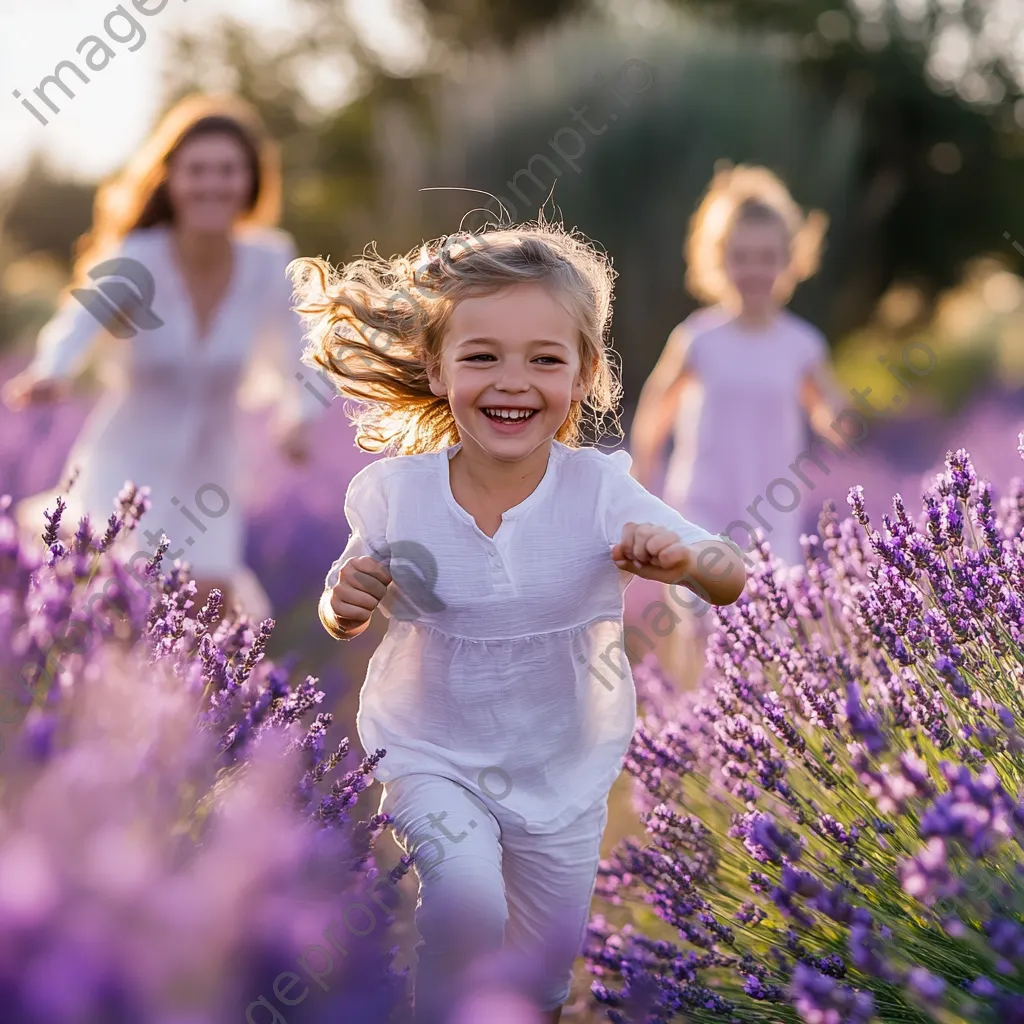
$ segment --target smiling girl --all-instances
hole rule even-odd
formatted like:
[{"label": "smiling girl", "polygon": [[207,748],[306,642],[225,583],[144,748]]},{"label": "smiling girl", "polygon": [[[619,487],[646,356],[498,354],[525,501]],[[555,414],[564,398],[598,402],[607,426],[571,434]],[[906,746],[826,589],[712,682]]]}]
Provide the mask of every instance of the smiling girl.
[{"label": "smiling girl", "polygon": [[[686,242],[687,287],[704,305],[673,330],[641,394],[629,435],[634,477],[645,486],[653,486],[668,437],[674,439],[662,491],[668,504],[751,552],[756,542],[755,529],[764,532],[774,557],[786,565],[802,564],[800,494],[793,506],[791,488],[773,491],[807,445],[806,422],[823,438],[835,433],[832,424],[842,405],[829,368],[827,340],[818,329],[786,308],[797,284],[816,271],[827,218],[818,211],[805,215],[780,179],[765,167],[742,166],[719,168],[692,219]],[[668,606],[690,608],[670,637],[664,659],[667,668],[686,686],[694,682],[702,664],[704,643],[714,623],[707,604],[686,597],[673,601],[667,593]]]},{"label": "smiling girl", "polygon": [[670,504],[719,532],[750,549],[751,539],[738,523],[762,524],[775,556],[790,565],[802,562],[799,510],[776,513],[763,502],[760,511],[754,502],[777,477],[784,476],[805,443],[805,419],[823,436],[831,433],[837,392],[828,369],[828,344],[819,329],[785,309],[797,284],[815,272],[828,219],[818,211],[805,216],[781,180],[766,168],[742,166],[719,169],[692,219],[686,244],[688,288],[706,304],[673,331],[641,394],[630,434],[636,479],[649,487],[666,441],[675,434],[665,482],[665,498]]},{"label": "smiling girl", "polygon": [[[547,224],[456,235],[395,261],[363,258],[334,273],[322,260],[300,260],[294,271],[309,327],[308,355],[331,376],[340,393],[361,402],[356,418],[362,448],[397,453],[366,466],[350,483],[344,506],[352,537],[330,570],[319,608],[324,628],[342,640],[360,634],[378,605],[390,622],[369,665],[357,722],[363,748],[388,750],[376,774],[385,785],[381,806],[405,851],[415,856],[421,887],[416,922],[421,938],[416,990],[417,1024],[443,1021],[473,955],[506,946],[547,956],[532,997],[548,1021],[558,1021],[586,924],[610,790],[635,727],[635,692],[622,641],[623,592],[632,575],[689,586],[716,605],[736,601],[746,580],[740,554],[651,495],[629,475],[630,455],[580,445],[584,424],[614,412],[619,390],[606,337],[611,314],[612,272],[608,262],[583,240]],[[615,666],[617,685],[601,684],[590,668]],[[399,565],[398,545],[421,556]]]}]

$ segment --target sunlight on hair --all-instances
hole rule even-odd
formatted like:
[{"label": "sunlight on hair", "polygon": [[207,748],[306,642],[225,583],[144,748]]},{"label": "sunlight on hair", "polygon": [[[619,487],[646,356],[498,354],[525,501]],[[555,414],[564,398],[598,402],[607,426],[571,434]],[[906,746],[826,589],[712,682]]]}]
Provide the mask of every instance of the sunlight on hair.
[{"label": "sunlight on hair", "polygon": [[556,293],[579,324],[580,353],[587,398],[573,404],[555,439],[572,447],[581,444],[587,431],[597,439],[608,434],[622,436],[616,412],[622,393],[609,337],[614,274],[610,260],[578,232],[542,221],[458,232],[420,246],[405,255],[384,259],[369,245],[363,257],[336,269],[322,259],[298,259],[289,268],[306,331],[305,363],[323,369],[339,394],[355,403],[346,407],[357,429],[356,443],[365,451],[409,454],[440,450],[460,440],[448,400],[431,392],[426,368],[438,361],[452,311],[462,298],[484,296],[519,283],[539,283]]},{"label": "sunlight on hair", "polygon": [[818,269],[824,237],[828,227],[828,216],[816,209],[805,215],[779,177],[765,167],[720,163],[702,201],[691,218],[684,249],[687,268],[685,282],[690,293],[700,301],[711,304],[728,301],[733,290],[724,269],[724,249],[730,233],[749,213],[760,217],[762,209],[773,212],[787,233],[790,250],[790,263],[781,281],[779,298],[784,302],[788,300],[797,284],[813,275]]}]

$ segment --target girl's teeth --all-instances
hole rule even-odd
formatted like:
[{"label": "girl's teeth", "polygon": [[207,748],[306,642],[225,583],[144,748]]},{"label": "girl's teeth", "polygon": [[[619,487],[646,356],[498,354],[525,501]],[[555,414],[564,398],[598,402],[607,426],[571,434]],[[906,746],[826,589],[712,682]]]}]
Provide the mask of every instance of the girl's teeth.
[{"label": "girl's teeth", "polygon": [[486,414],[493,418],[509,421],[516,421],[528,418],[533,414],[533,410],[516,411],[512,412],[508,411],[504,412],[496,410],[485,410]]}]

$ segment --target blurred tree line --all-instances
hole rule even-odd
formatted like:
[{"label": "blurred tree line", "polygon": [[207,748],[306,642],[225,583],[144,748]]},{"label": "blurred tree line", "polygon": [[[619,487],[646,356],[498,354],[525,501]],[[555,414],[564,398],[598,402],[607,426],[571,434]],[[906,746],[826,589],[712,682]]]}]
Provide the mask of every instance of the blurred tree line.
[{"label": "blurred tree line", "polygon": [[[1021,188],[1024,106],[1013,70],[1020,67],[1022,40],[1001,32],[999,0],[850,0],[462,0],[405,0],[404,17],[422,30],[423,51],[416,65],[396,69],[388,41],[362,35],[345,0],[294,0],[296,29],[288,39],[258,37],[239,20],[225,21],[216,32],[177,38],[166,72],[166,106],[192,88],[229,85],[257,105],[283,149],[287,192],[285,223],[305,252],[344,261],[373,239],[386,255],[459,226],[480,226],[500,200],[516,220],[535,218],[540,210],[578,227],[611,253],[619,274],[614,339],[623,359],[628,400],[634,397],[670,328],[693,307],[682,289],[682,239],[686,223],[718,160],[765,163],[783,176],[802,205],[826,210],[832,222],[822,273],[799,290],[793,307],[836,339],[863,324],[893,282],[910,283],[924,295],[919,321],[940,293],[958,280],[967,259],[991,252],[1021,271],[1024,261],[1004,235],[1024,239],[1024,195]],[[62,182],[37,163],[4,201],[0,267],[20,253],[42,252],[67,263],[72,240],[88,226],[91,189]],[[324,106],[309,85],[312,69],[340,68],[350,79],[347,101]],[[9,339],[37,314],[13,311],[9,298],[0,297],[0,340]]]}]

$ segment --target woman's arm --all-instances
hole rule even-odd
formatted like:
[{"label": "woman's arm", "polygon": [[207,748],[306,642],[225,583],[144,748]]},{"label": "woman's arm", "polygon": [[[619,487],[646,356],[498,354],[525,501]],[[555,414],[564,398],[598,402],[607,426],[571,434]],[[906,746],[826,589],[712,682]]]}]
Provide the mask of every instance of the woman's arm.
[{"label": "woman's arm", "polygon": [[[89,270],[88,276],[96,285],[84,284],[73,293],[69,290],[63,295],[57,311],[37,335],[35,356],[27,368],[6,383],[3,399],[13,408],[60,399],[69,392],[71,383],[84,367],[98,340],[103,337],[115,337],[122,340],[130,336],[136,324],[152,318],[159,325],[152,308],[130,309],[126,307],[142,286],[133,279],[130,265],[124,276],[132,280],[133,288],[127,290],[115,280],[120,277],[118,262],[140,265],[144,274],[156,270],[150,263],[151,255],[136,235],[130,234],[108,249]],[[151,290],[146,301],[154,297]]]},{"label": "woman's arm", "polygon": [[673,330],[657,363],[643,386],[631,428],[630,449],[633,460],[632,472],[635,479],[646,487],[651,483],[657,461],[670,434],[681,392],[693,376],[692,371],[686,368],[686,358],[690,341],[690,332],[681,324]]},{"label": "woman's arm", "polygon": [[13,410],[60,399],[68,393],[71,381],[81,369],[103,327],[76,299],[68,296],[48,323],[42,328],[37,337],[35,356],[29,366],[6,383],[3,390],[4,400]]}]

